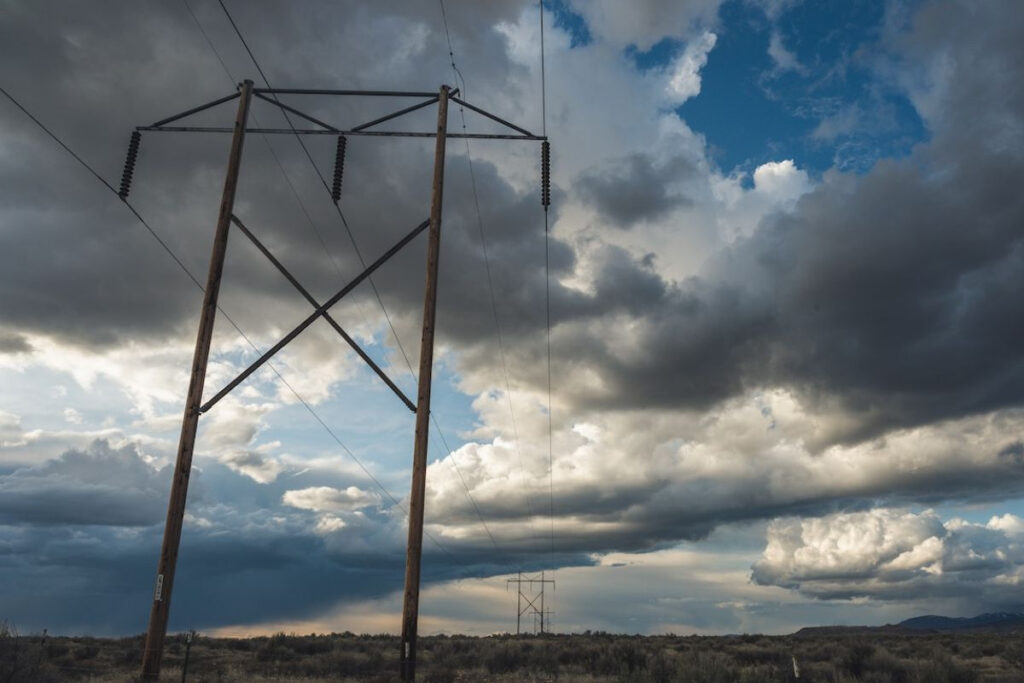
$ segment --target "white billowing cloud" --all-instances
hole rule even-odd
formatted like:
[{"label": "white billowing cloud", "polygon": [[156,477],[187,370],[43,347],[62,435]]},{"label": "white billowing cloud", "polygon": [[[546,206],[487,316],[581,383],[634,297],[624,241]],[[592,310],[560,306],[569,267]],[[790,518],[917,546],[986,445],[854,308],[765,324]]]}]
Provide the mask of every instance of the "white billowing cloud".
[{"label": "white billowing cloud", "polygon": [[286,505],[297,508],[321,512],[348,512],[380,504],[380,494],[363,490],[355,486],[350,486],[345,489],[338,489],[326,486],[319,486],[287,491],[282,495],[282,502]]},{"label": "white billowing cloud", "polygon": [[788,159],[776,162],[767,162],[757,167],[752,175],[753,188],[744,187],[746,174],[737,173],[727,176],[713,177],[711,185],[714,211],[711,215],[721,243],[729,243],[754,233],[763,217],[775,212],[791,210],[799,198],[816,187],[806,171],[798,167],[794,159]]},{"label": "white billowing cloud", "polygon": [[756,191],[774,203],[781,205],[790,205],[798,198],[809,191],[812,186],[807,172],[797,167],[793,158],[777,162],[767,162],[757,167],[753,174],[754,187]]},{"label": "white billowing cloud", "polygon": [[53,337],[40,334],[26,333],[25,337],[33,348],[32,352],[14,356],[0,354],[0,368],[22,371],[46,369],[68,373],[81,388],[92,391],[102,382],[114,387],[133,402],[132,412],[140,417],[149,418],[156,416],[164,404],[171,403],[181,406],[184,397],[192,348],[191,344],[177,341],[154,344],[135,342],[100,350],[94,350],[72,345]]},{"label": "white billowing cloud", "polygon": [[321,320],[306,330],[283,350],[275,360],[278,370],[284,375],[291,389],[279,382],[277,388],[277,399],[283,403],[294,403],[298,401],[292,389],[307,401],[315,404],[328,400],[333,387],[346,380],[353,378],[363,363],[333,329]]},{"label": "white billowing cloud", "polygon": [[688,42],[684,50],[669,67],[670,79],[666,88],[666,92],[672,102],[678,105],[699,94],[701,89],[701,80],[700,71],[707,63],[709,53],[714,47],[717,41],[717,35],[709,31],[706,31],[698,37]]},{"label": "white billowing cloud", "polygon": [[327,535],[335,533],[344,529],[347,525],[343,519],[335,515],[329,514],[323,514],[317,521],[315,529],[318,534]]},{"label": "white billowing cloud", "polygon": [[[428,467],[427,500],[440,534],[448,538],[487,540],[463,489],[464,481],[500,544],[536,544],[549,503],[547,488],[551,485],[560,546],[587,551],[614,548],[627,549],[661,540],[699,537],[728,520],[768,519],[798,511],[830,510],[838,503],[883,497],[907,502],[951,495],[1009,495],[1024,474],[1007,450],[1024,424],[1024,413],[1012,410],[889,432],[884,439],[848,444],[834,442],[851,424],[843,412],[812,412],[794,393],[774,389],[749,395],[702,415],[667,411],[574,413],[575,423],[562,424],[555,429],[551,481],[542,418],[519,421],[520,445],[499,436],[488,442],[471,442]],[[481,406],[485,416],[502,410],[499,400]]]},{"label": "white billowing cloud", "polygon": [[253,450],[234,452],[223,456],[219,459],[231,469],[247,476],[259,483],[266,484],[275,481],[278,476],[286,468],[276,459],[261,452],[257,449]]},{"label": "white billowing cloud", "polygon": [[761,578],[770,572],[787,577],[794,583],[809,580],[866,578],[876,573],[913,568],[930,567],[941,558],[941,539],[947,532],[934,511],[921,514],[881,509],[859,513],[832,515],[816,519],[796,520],[778,520],[768,527],[768,543],[761,560],[756,566],[755,574]]},{"label": "white billowing cloud", "polygon": [[884,600],[908,600],[924,596],[956,595],[982,601],[991,606],[1019,604],[1021,598],[1013,593],[1024,578],[1024,520],[1011,514],[993,517],[983,525],[954,518],[944,523],[933,510],[916,513],[903,509],[876,509],[863,512],[834,514],[815,519],[780,519],[768,525],[767,542],[761,559],[753,565],[753,579],[760,584],[784,586],[816,598],[848,598],[865,597]]},{"label": "white billowing cloud", "polygon": [[670,0],[637,0],[633,2],[622,2],[618,0],[588,0],[584,2],[574,2],[574,7],[584,18],[590,31],[602,39],[618,47],[634,45],[643,52],[663,38],[684,36],[694,26],[705,26],[716,22],[718,8],[722,0],[691,0],[681,3]]},{"label": "white billowing cloud", "polygon": [[228,449],[232,450],[249,445],[256,437],[259,431],[262,417],[272,409],[272,404],[258,404],[246,403],[230,394],[214,406],[204,417],[202,423],[203,447],[218,451]]}]

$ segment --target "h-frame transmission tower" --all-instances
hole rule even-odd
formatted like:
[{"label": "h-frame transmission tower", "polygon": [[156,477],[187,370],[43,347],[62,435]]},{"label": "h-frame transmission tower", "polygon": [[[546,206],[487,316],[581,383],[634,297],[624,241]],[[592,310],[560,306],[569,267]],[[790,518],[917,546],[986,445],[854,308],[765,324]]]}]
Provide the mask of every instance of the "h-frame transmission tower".
[{"label": "h-frame transmission tower", "polygon": [[533,631],[537,633],[539,624],[539,634],[544,634],[546,620],[550,632],[550,618],[552,611],[545,609],[545,586],[549,583],[555,589],[555,580],[546,578],[546,571],[541,571],[539,575],[525,575],[520,571],[514,579],[507,579],[506,583],[507,587],[514,584],[517,588],[517,608],[516,631],[517,636],[521,633],[521,622],[524,615],[531,615],[534,623]]},{"label": "h-frame transmission tower", "polygon": [[[458,98],[458,92],[443,84],[437,93],[429,92],[255,88],[251,79],[240,84],[237,92],[132,131],[119,196],[128,197],[142,132],[231,133],[232,139],[201,313],[147,632],[141,672],[143,681],[157,681],[160,669],[199,418],[320,317],[324,319],[416,416],[400,655],[402,680],[415,680],[416,648],[422,548],[425,488],[446,144],[447,138],[522,140],[542,142],[542,203],[547,209],[550,195],[550,151],[546,136],[539,136]],[[326,301],[318,302],[233,212],[245,133],[337,136],[337,146],[332,198],[336,203],[340,197],[342,167],[347,136],[436,138],[430,215]],[[203,392],[230,226],[235,225],[314,308],[312,313],[211,398],[203,402]],[[414,404],[329,313],[329,309],[426,229],[428,233],[427,259],[417,399]],[[280,95],[407,98],[420,100],[399,110],[347,129],[330,125],[280,101]],[[449,100],[513,131],[505,134],[447,133]],[[248,115],[254,97],[301,118],[314,128],[249,128]],[[434,132],[369,130],[383,123],[437,104],[437,127]],[[233,127],[169,125],[237,98],[238,104]]]}]

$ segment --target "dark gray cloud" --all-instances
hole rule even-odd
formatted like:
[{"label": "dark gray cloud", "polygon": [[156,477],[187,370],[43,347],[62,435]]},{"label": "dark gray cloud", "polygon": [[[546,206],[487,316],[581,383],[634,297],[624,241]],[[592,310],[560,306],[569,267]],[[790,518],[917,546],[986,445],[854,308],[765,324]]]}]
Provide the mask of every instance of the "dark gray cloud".
[{"label": "dark gray cloud", "polygon": [[24,336],[15,333],[5,332],[0,332],[0,353],[11,354],[25,353],[32,350],[32,346]]},{"label": "dark gray cloud", "polygon": [[156,523],[162,518],[169,471],[158,471],[143,461],[133,445],[113,450],[106,441],[96,441],[85,451],[72,450],[37,467],[20,468],[0,477],[0,519],[9,524],[144,526]]},{"label": "dark gray cloud", "polygon": [[[997,7],[985,11],[954,37],[934,18],[966,11],[958,3],[932,3],[918,11],[908,29],[883,43],[894,61],[928,69],[935,54],[945,49],[943,87],[928,92],[934,138],[905,160],[882,162],[862,177],[833,173],[789,213],[767,219],[757,232],[716,257],[700,277],[677,283],[661,282],[645,261],[611,251],[597,265],[590,294],[562,288],[558,277],[574,273],[575,259],[567,244],[552,240],[554,350],[563,399],[581,406],[703,408],[751,387],[787,385],[813,396],[839,397],[862,420],[844,439],[863,438],[886,428],[1014,405],[1022,396],[1021,360],[1013,342],[1024,323],[1009,302],[1024,277],[1019,232],[1024,206],[1013,184],[1024,163],[1017,127],[1022,98],[1019,80],[1006,78],[1021,61],[1013,24]],[[5,114],[41,163],[5,169],[26,191],[7,212],[20,228],[5,232],[3,318],[10,327],[48,332],[77,343],[111,345],[132,338],[191,334],[199,294],[112,198],[103,196],[22,119],[8,109]],[[39,75],[8,64],[11,87],[41,112],[56,94],[76,107],[48,120],[114,178],[130,125],[166,114],[177,99],[199,100],[222,93],[229,86],[186,13],[125,7],[115,19],[131,39],[93,52],[109,26],[99,15],[70,13],[42,44],[23,39],[45,27],[42,9],[22,8],[5,27]],[[321,298],[360,269],[347,238],[292,139],[272,141],[304,195],[317,233],[305,221],[261,140],[252,138],[238,211]],[[137,198],[197,274],[203,272],[224,150],[208,139],[147,137],[137,173]],[[514,191],[487,163],[476,163],[502,323],[511,342],[533,339],[544,327],[543,233],[534,195]],[[429,145],[356,141],[352,144],[343,203],[364,256],[370,260],[426,215],[430,161]],[[463,350],[462,368],[472,370],[493,362],[494,328],[475,217],[469,203],[451,203],[446,214],[440,333]],[[623,225],[662,214],[682,201],[665,183],[694,172],[680,161],[660,163],[637,152],[616,168],[584,172],[576,191]],[[235,234],[222,304],[250,331],[301,320],[307,305]],[[414,364],[423,269],[422,244],[415,244],[380,271],[378,285]],[[247,20],[275,80],[298,78],[294,63],[280,57],[317,29],[297,16],[271,18],[262,6]],[[185,41],[196,49],[180,56],[202,77],[190,87],[162,81],[160,100],[141,82],[168,43]],[[517,349],[513,371],[525,381],[543,388],[539,344]],[[605,332],[623,312],[635,321],[634,353],[622,354]],[[436,32],[436,19],[382,8],[381,27],[397,21]],[[424,48],[416,79],[448,76],[434,50]],[[41,212],[44,170],[70,190]],[[456,153],[449,174],[449,196],[469,190]],[[348,119],[366,110],[310,104],[315,113]],[[600,386],[576,384],[570,370],[583,365],[600,376]],[[330,146],[311,140],[311,151],[324,169],[329,168]],[[480,69],[515,69],[496,57],[472,63]],[[511,16],[513,3],[487,10],[489,20]],[[985,102],[985,116],[970,117],[966,102]],[[462,47],[468,62],[484,47],[473,42]],[[113,96],[123,103],[113,118],[103,116]],[[105,76],[115,60],[123,64],[115,83]],[[82,89],[94,80],[107,98]],[[218,19],[199,11],[215,33]],[[395,74],[393,82],[414,79],[410,72]],[[329,247],[337,268],[319,246],[322,239]],[[325,64],[306,64],[326,78]],[[88,240],[69,239],[68,225]],[[281,118],[263,109],[268,126]],[[87,48],[93,62],[74,59]],[[45,92],[45,82],[66,90]]]},{"label": "dark gray cloud", "polygon": [[[0,601],[5,617],[24,631],[87,632],[95,635],[136,633],[144,629],[162,532],[169,470],[154,470],[132,445],[115,450],[100,440],[85,451],[71,451],[36,468],[18,470],[0,478]],[[175,630],[318,616],[333,605],[385,596],[402,588],[406,532],[401,511],[369,508],[338,530],[318,530],[318,513],[282,504],[284,491],[327,483],[342,489],[352,482],[324,472],[291,473],[287,480],[264,485],[200,455],[194,468],[176,580],[170,629]],[[426,540],[423,584],[508,571],[511,564],[537,562],[527,551],[496,558],[492,549],[447,539],[440,548]],[[559,555],[565,565],[588,561],[581,556]]]},{"label": "dark gray cloud", "polygon": [[[12,328],[55,335],[70,343],[106,348],[134,339],[191,336],[199,293],[126,210],[16,110],[6,105],[2,113],[14,152],[0,170],[6,188],[1,262],[2,320]],[[130,129],[232,91],[233,87],[183,6],[107,5],[104,12],[64,11],[42,3],[18,8],[0,26],[5,44],[17,58],[6,60],[1,72],[6,87],[115,185]],[[279,85],[365,86],[431,90],[451,79],[438,9],[376,4],[371,18],[357,2],[345,7],[328,3],[296,13],[265,5],[249,5],[238,19],[272,82]],[[301,211],[265,140],[252,135],[247,143],[237,212],[290,265],[313,292],[324,298],[361,270],[347,234],[301,149],[290,137],[269,140],[305,205]],[[226,136],[144,135],[131,199],[194,273],[203,280],[228,144]],[[364,258],[371,260],[428,214],[431,159],[426,144],[357,139],[350,146],[343,205]],[[306,303],[235,233],[229,253],[223,305],[250,331],[257,332],[278,321],[302,320]],[[463,31],[466,42],[458,45],[468,75],[482,83],[510,68],[491,47],[499,37],[493,23],[515,17],[521,2],[488,3],[486,8],[455,2],[452,8],[454,31],[465,22],[487,22],[488,31]],[[237,79],[256,73],[218,8],[197,3],[196,11]],[[308,98],[290,103],[341,124],[353,125],[402,105],[396,101],[344,102]],[[421,297],[404,294],[422,279],[422,258],[414,268],[392,265],[377,277],[399,318]],[[395,51],[409,55],[386,66],[386,76],[362,68],[337,74],[332,64],[365,64]],[[313,139],[306,141],[321,171],[329,177],[334,141]],[[286,126],[279,112],[257,102],[253,115],[266,126]],[[207,124],[231,121],[232,104],[196,119]],[[411,128],[430,130],[430,115],[409,119]],[[324,26],[339,34],[324,42]]]},{"label": "dark gray cloud", "polygon": [[[963,21],[970,29],[952,34],[950,19],[969,11],[959,2],[926,4],[905,33],[896,34],[886,44],[894,60],[914,60],[918,71],[928,70],[939,83],[914,92],[934,136],[906,159],[881,161],[862,176],[832,172],[791,211],[767,217],[755,233],[716,255],[696,279],[631,293],[638,315],[633,353],[622,354],[594,331],[612,333],[612,327],[573,324],[580,308],[555,308],[557,368],[571,368],[582,362],[600,376],[602,383],[574,384],[567,375],[562,390],[579,405],[706,408],[728,396],[759,387],[790,386],[804,394],[810,404],[837,398],[856,420],[842,439],[864,439],[887,429],[1016,405],[1024,398],[1024,359],[1017,344],[1024,322],[1010,294],[1024,283],[1024,202],[1014,182],[1024,170],[1024,133],[1018,123],[1024,110],[1022,80],[1010,78],[1022,62],[1020,17],[1006,18],[1005,5],[995,4]],[[621,280],[621,273],[598,272],[596,282]]]},{"label": "dark gray cloud", "polygon": [[576,189],[584,200],[619,227],[628,228],[641,221],[657,219],[682,206],[692,205],[693,201],[672,186],[698,175],[698,170],[689,160],[680,157],[661,164],[649,155],[637,152],[616,161],[607,168],[585,172],[576,184]]}]

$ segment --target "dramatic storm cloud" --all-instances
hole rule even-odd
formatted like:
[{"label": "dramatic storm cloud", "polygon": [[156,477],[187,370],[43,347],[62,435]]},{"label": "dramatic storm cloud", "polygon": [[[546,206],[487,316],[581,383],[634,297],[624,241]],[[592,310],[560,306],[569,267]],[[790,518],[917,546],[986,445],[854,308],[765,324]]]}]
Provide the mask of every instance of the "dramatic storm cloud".
[{"label": "dramatic storm cloud", "polygon": [[[468,100],[552,140],[554,201],[546,224],[540,201],[538,144],[482,140],[448,142],[427,504],[424,620],[440,631],[508,629],[494,586],[519,569],[560,570],[557,627],[692,632],[781,631],[812,622],[882,621],[924,610],[1016,606],[1024,463],[1024,315],[1016,301],[1024,282],[1024,78],[1024,16],[1012,1],[923,0],[849,4],[767,0],[545,2],[545,99],[542,103],[539,4],[521,1],[418,3],[347,1],[292,5],[225,2],[271,85],[286,87],[432,91],[449,82]],[[158,551],[201,295],[182,267],[203,282],[227,154],[226,135],[144,133],[130,200],[181,266],[113,195],[5,97],[0,104],[0,544],[4,556],[0,615],[23,628],[125,633],[142,630]],[[413,419],[408,410],[331,329],[320,321],[201,418],[171,628],[395,630],[403,567]],[[232,92],[243,77],[265,85],[218,2],[10,3],[0,19],[0,85],[110,182],[116,184],[130,130]],[[320,301],[334,293],[429,214],[433,141],[350,136],[339,215],[320,180],[332,176],[334,138],[249,134],[234,212]],[[230,239],[206,390],[207,399],[313,309],[237,230]],[[421,236],[333,309],[334,316],[408,396],[415,396],[426,250]],[[286,103],[342,128],[407,105],[404,100],[287,96]],[[497,132],[496,124],[453,105],[449,131]],[[386,126],[428,132],[436,113],[429,107]],[[288,128],[279,110],[256,100],[252,125]],[[191,118],[195,125],[229,125],[234,103]],[[625,623],[609,610],[634,602],[638,621]],[[583,598],[591,587],[607,595],[608,612]]]}]

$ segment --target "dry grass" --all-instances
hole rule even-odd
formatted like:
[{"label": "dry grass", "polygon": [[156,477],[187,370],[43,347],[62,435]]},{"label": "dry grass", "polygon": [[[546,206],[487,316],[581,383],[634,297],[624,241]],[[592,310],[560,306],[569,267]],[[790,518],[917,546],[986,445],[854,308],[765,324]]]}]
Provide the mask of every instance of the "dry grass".
[{"label": "dry grass", "polygon": [[[885,683],[1006,683],[1024,680],[1024,636],[1013,634],[938,634],[926,635],[878,634],[795,636],[678,637],[674,636],[636,637],[587,633],[567,636],[426,637],[420,639],[418,679],[424,683],[453,683],[463,681],[558,681],[564,683],[766,683],[770,682]],[[188,680],[195,683],[360,681],[386,683],[397,679],[397,637],[347,634],[285,635],[246,639],[198,638],[191,649]],[[10,627],[0,627],[0,683],[83,681],[99,683],[131,681],[137,672],[142,646],[142,637],[111,639],[19,635]],[[171,636],[166,645],[162,680],[180,681],[185,645],[183,636]],[[799,662],[800,679],[794,678],[793,657]]]}]

